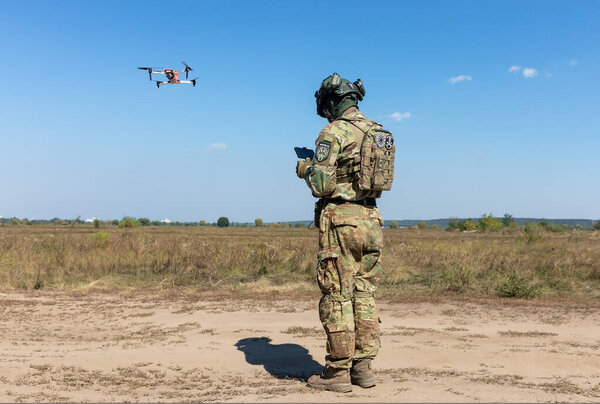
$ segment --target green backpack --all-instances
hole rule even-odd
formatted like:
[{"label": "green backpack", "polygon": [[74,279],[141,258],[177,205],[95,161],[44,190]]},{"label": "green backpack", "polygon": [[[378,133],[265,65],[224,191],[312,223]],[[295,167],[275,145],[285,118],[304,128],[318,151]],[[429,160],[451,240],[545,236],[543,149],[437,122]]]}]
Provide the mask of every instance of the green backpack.
[{"label": "green backpack", "polygon": [[360,164],[354,178],[358,185],[358,188],[363,191],[390,191],[394,177],[394,168],[395,146],[393,135],[382,127],[379,123],[367,120],[355,120],[345,119],[349,122],[361,130],[364,134],[360,150]]}]

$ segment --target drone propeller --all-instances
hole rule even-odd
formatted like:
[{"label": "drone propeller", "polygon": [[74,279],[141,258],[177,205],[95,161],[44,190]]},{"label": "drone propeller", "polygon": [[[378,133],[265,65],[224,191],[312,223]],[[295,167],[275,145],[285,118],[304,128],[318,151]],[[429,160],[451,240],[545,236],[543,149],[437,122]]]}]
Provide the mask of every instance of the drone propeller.
[{"label": "drone propeller", "polygon": [[154,71],[158,71],[162,70],[162,67],[138,67],[138,69],[143,70],[147,70],[149,75],[149,79],[152,80],[152,72]]},{"label": "drone propeller", "polygon": [[189,71],[193,71],[193,69],[187,65],[183,60],[181,63],[184,64],[185,68],[186,75],[186,79],[188,79],[188,73]]}]

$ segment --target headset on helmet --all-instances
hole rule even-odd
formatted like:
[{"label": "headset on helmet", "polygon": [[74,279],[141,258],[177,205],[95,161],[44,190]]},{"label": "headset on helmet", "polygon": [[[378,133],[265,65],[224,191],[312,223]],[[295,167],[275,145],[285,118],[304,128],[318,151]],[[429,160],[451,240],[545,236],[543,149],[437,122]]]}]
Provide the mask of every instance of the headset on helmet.
[{"label": "headset on helmet", "polygon": [[364,96],[366,93],[364,86],[360,78],[353,83],[346,79],[341,78],[336,72],[334,74],[324,79],[319,90],[315,92],[317,107],[317,114],[322,117],[326,117],[323,111],[323,100],[331,96],[332,96],[341,100],[342,99],[349,96],[358,101],[362,101]]}]

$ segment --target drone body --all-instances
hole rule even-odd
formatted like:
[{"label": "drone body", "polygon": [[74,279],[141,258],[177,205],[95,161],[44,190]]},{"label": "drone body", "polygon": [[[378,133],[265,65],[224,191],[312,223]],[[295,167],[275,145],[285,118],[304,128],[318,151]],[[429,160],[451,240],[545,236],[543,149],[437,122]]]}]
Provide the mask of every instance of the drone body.
[{"label": "drone body", "polygon": [[[154,68],[148,67],[138,67],[138,69],[144,70],[148,71],[149,79],[152,80],[152,74],[162,74],[166,76],[166,81],[155,80],[157,88],[161,88],[159,87],[166,84],[191,84],[195,87],[196,83],[196,79],[188,80],[188,72],[193,70],[184,62],[182,62],[186,68],[181,70],[176,70],[169,68],[162,70],[154,70]],[[178,76],[179,73],[184,73],[185,72],[186,76],[186,80],[180,80]]]}]

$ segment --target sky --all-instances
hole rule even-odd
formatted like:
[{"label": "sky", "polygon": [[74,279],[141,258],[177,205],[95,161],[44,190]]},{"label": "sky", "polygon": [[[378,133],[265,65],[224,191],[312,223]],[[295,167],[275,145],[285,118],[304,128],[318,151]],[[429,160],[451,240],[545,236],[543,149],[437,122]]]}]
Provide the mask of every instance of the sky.
[{"label": "sky", "polygon": [[[114,219],[129,216],[186,221],[216,221],[221,215],[240,222],[262,218],[266,221],[311,220],[314,200],[304,182],[296,177],[294,146],[312,146],[325,121],[316,114],[314,94],[325,77],[335,72],[353,81],[360,76],[367,90],[360,110],[395,134],[396,147],[395,182],[378,202],[384,219],[424,219],[512,214],[516,217],[574,218],[600,219],[600,49],[600,1],[374,1],[251,1],[0,1],[0,63],[4,76],[0,88],[0,216],[49,219],[54,217]],[[180,68],[182,59],[190,65],[199,84],[156,87],[137,66]]]}]

